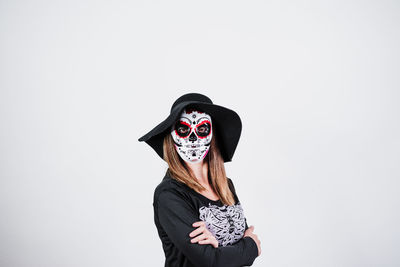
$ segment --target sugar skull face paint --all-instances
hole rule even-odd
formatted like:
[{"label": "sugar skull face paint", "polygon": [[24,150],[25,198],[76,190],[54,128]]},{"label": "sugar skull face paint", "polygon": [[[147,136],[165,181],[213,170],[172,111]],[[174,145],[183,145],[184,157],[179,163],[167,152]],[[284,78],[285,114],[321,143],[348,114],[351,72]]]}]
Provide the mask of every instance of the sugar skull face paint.
[{"label": "sugar skull face paint", "polygon": [[171,134],[173,138],[177,152],[184,161],[191,163],[196,163],[202,160],[207,155],[210,145],[212,137],[211,116],[208,114],[192,108],[186,108],[181,114],[180,118],[176,122],[171,128]]}]

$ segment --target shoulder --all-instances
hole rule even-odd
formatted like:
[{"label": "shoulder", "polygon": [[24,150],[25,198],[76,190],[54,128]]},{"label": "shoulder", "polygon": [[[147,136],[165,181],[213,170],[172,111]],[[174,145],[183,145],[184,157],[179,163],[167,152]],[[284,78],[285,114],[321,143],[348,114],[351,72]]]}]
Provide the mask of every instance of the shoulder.
[{"label": "shoulder", "polygon": [[165,200],[169,199],[174,198],[185,200],[187,199],[187,192],[186,185],[178,181],[167,175],[165,175],[161,182],[156,186],[154,190],[153,201],[153,205],[158,202],[158,201],[161,195],[164,201]]},{"label": "shoulder", "polygon": [[238,203],[239,201],[239,199],[237,195],[233,181],[231,178],[227,177],[228,184],[229,188],[233,194],[234,198],[235,198],[235,202]]},{"label": "shoulder", "polygon": [[232,193],[236,194],[234,184],[231,178],[227,177],[228,185],[232,192]]}]

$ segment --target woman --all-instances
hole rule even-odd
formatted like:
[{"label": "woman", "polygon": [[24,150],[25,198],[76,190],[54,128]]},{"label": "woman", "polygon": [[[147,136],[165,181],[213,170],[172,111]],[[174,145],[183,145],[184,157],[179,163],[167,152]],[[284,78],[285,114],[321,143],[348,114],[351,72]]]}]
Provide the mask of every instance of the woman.
[{"label": "woman", "polygon": [[154,219],[166,258],[164,266],[171,266],[175,267],[184,266],[224,266],[228,267],[243,266],[250,266],[261,252],[260,242],[257,236],[253,232],[254,226],[248,227],[242,207],[236,193],[232,180],[226,176],[224,162],[230,162],[240,138],[242,124],[239,115],[232,110],[215,104],[207,96],[196,93],[188,93],[178,98],[173,104],[169,115],[165,120],[139,139],[149,144],[168,165],[164,178],[154,191],[153,205],[154,209]]}]

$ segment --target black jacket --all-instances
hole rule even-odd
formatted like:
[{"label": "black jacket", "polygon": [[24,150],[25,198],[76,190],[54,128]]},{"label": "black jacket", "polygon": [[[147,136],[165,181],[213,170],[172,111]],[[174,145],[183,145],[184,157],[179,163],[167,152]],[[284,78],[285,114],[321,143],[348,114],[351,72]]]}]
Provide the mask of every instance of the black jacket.
[{"label": "black jacket", "polygon": [[[224,206],[220,200],[214,201],[209,199],[182,183],[170,177],[167,172],[161,183],[155,188],[153,201],[154,213],[154,221],[158,231],[166,258],[164,267],[190,267],[194,266],[203,267],[230,267],[251,266],[258,255],[258,250],[257,245],[251,237],[243,237],[244,232],[248,227],[247,222],[234,188],[232,180],[228,178],[229,186],[235,198],[235,205],[229,206]],[[212,232],[219,242],[218,248],[214,248],[211,244],[205,244],[191,243],[189,233],[198,228],[192,226],[193,222],[202,220],[209,221]]]}]

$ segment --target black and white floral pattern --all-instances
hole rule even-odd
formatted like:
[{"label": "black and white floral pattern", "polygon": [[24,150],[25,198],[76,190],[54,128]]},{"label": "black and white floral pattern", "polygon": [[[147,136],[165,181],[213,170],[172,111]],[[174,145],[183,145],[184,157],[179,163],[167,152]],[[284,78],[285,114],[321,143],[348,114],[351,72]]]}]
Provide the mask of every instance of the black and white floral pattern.
[{"label": "black and white floral pattern", "polygon": [[243,210],[239,201],[236,205],[226,206],[228,205],[219,206],[209,203],[209,206],[203,206],[199,209],[200,215],[200,219],[205,222],[207,228],[216,238],[220,246],[224,246],[231,245],[235,243],[243,237],[245,229],[245,218]]}]

